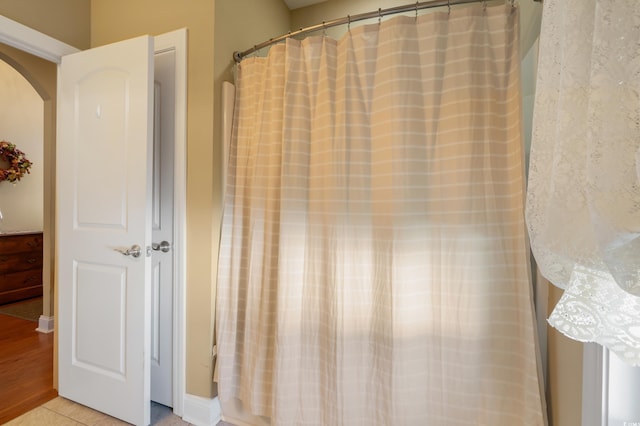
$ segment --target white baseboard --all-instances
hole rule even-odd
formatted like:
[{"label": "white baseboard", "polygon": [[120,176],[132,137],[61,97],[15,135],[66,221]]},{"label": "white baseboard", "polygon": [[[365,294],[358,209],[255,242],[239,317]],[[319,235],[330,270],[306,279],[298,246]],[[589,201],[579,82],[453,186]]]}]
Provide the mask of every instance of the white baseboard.
[{"label": "white baseboard", "polygon": [[52,316],[47,316],[42,315],[39,317],[38,324],[38,328],[35,330],[42,333],[52,333],[54,330],[54,317]]},{"label": "white baseboard", "polygon": [[195,395],[185,394],[183,412],[183,420],[196,426],[215,426],[221,419],[221,407],[217,397],[212,399],[200,397]]}]

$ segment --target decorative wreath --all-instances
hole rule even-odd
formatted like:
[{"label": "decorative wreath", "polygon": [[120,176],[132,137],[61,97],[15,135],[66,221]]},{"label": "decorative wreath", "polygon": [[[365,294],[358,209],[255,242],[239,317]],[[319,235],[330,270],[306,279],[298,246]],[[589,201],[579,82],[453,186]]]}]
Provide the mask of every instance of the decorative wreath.
[{"label": "decorative wreath", "polygon": [[7,180],[10,182],[14,182],[19,180],[26,174],[30,173],[31,162],[26,158],[24,153],[16,148],[15,144],[4,141],[0,141],[0,162],[9,162],[9,168],[5,169],[0,168],[0,182]]}]

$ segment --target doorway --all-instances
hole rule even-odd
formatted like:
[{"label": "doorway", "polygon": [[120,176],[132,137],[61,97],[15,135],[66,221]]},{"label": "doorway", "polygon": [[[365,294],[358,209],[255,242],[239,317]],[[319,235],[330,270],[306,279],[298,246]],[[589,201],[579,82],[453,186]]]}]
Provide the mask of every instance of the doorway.
[{"label": "doorway", "polygon": [[[43,245],[50,242],[51,220],[45,198],[52,192],[51,165],[44,160],[52,150],[54,127],[55,83],[56,77],[54,64],[5,45],[0,45],[0,60],[4,73],[3,93],[9,109],[3,113],[3,133],[0,138],[15,144],[33,164],[30,173],[14,184],[7,182],[0,184],[0,234],[5,233],[15,242],[8,241],[0,251],[14,259],[0,266],[0,303],[13,303],[2,310],[12,316],[3,316],[2,322],[4,351],[1,357],[5,367],[2,382],[3,406],[0,410],[0,424],[54,397],[57,393],[53,388],[53,334],[40,334],[36,330],[43,315],[50,315],[51,297],[50,260],[43,257]],[[43,244],[42,231],[46,231],[47,241]],[[20,248],[14,243],[20,239]]]},{"label": "doorway", "polygon": [[[9,181],[0,184],[0,235],[17,233],[36,232],[42,232],[43,210],[43,130],[44,124],[42,96],[34,89],[32,84],[19,72],[3,59],[4,55],[0,54],[0,88],[2,95],[2,101],[0,105],[0,140],[15,144],[17,149],[25,153],[25,157],[32,163],[28,173],[12,185]],[[0,162],[0,168],[5,168],[10,165],[6,162]]]},{"label": "doorway", "polygon": [[[173,258],[171,262],[173,267],[171,274],[174,284],[169,304],[172,312],[170,319],[163,327],[169,328],[173,336],[168,350],[171,355],[170,384],[171,404],[176,415],[182,416],[183,412],[185,387],[184,382],[184,331],[186,264],[185,253],[186,221],[185,209],[186,199],[186,48],[186,30],[182,29],[170,33],[155,37],[155,53],[172,57],[173,80],[175,95],[173,100],[175,107],[173,119],[173,157],[174,161],[173,172],[173,206],[172,210],[174,226],[172,233],[171,250]],[[59,63],[62,56],[74,52],[75,49],[36,31],[24,27],[18,32],[11,32],[16,23],[1,16],[0,42],[8,44],[52,62]],[[53,242],[45,255],[53,257]],[[49,193],[49,207],[52,208],[53,193]],[[54,154],[48,157],[55,167]],[[53,226],[49,237],[53,238]],[[165,319],[166,315],[159,315]],[[57,376],[53,381],[57,383]]]}]

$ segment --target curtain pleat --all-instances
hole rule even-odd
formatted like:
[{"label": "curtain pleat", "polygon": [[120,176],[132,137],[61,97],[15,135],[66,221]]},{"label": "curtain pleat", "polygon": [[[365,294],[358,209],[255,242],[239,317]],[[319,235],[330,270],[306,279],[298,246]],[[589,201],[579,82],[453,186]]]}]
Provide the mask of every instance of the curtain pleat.
[{"label": "curtain pleat", "polygon": [[266,58],[249,58],[240,63],[220,254],[216,321],[218,344],[217,378],[221,400],[238,399],[255,415],[267,416],[276,425],[542,425],[545,417],[536,361],[535,332],[524,221],[517,12],[509,6],[478,5],[415,17],[402,16],[350,30],[341,40],[316,36],[275,46]]}]

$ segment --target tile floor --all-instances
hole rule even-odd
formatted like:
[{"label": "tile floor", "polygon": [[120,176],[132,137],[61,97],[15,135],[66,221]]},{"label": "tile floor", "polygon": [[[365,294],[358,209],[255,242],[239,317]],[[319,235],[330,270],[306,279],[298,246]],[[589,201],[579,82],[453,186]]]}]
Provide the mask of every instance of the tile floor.
[{"label": "tile floor", "polygon": [[[42,405],[7,423],[7,426],[118,426],[129,424],[99,412],[98,412],[84,406],[60,397],[58,397]],[[189,424],[173,414],[170,408],[152,402],[151,411],[151,425],[172,426],[188,426]],[[216,426],[234,426],[228,423],[221,422]]]}]

